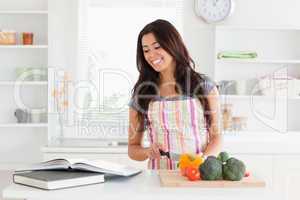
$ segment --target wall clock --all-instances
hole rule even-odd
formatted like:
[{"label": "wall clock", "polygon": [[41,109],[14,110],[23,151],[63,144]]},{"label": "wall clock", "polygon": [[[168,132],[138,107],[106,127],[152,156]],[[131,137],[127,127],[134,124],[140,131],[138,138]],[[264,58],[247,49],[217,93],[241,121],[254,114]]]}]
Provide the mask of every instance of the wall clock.
[{"label": "wall clock", "polygon": [[214,23],[222,21],[225,19],[233,12],[234,8],[234,1],[232,0],[195,0],[195,10],[196,14],[202,18],[205,22],[210,23]]}]

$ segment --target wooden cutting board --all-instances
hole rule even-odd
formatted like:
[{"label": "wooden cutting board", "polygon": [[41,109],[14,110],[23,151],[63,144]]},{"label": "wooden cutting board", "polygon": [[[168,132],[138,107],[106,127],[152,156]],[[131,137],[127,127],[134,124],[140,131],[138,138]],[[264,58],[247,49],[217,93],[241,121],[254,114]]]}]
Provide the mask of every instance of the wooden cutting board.
[{"label": "wooden cutting board", "polygon": [[243,187],[247,188],[254,187],[265,187],[266,183],[262,180],[254,177],[253,176],[245,177],[240,181],[228,181],[224,180],[212,181],[198,180],[200,181],[190,181],[185,177],[181,176],[179,171],[169,170],[159,170],[159,174],[161,186],[164,187],[193,187],[214,188],[232,188],[239,187],[239,188]]}]

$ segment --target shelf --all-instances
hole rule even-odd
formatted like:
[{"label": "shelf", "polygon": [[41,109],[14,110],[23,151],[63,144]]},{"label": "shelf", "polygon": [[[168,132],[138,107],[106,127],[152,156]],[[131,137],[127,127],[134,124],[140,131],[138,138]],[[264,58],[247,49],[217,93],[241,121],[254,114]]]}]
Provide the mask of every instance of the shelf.
[{"label": "shelf", "polygon": [[[227,98],[234,99],[243,99],[249,98],[253,97],[249,95],[222,95],[221,93],[220,98],[223,99]],[[264,97],[262,96],[253,96],[255,97]]]},{"label": "shelf", "polygon": [[290,97],[289,100],[300,100],[300,97]]},{"label": "shelf", "polygon": [[2,10],[1,12],[0,10],[0,14],[14,14],[14,15],[18,14],[22,15],[24,14],[28,15],[26,14],[33,15],[31,14],[36,15],[34,14],[43,15],[47,15],[48,13],[48,11],[44,10],[5,10],[7,11]]},{"label": "shelf", "polygon": [[48,45],[0,45],[0,49],[4,48],[3,49],[12,48],[19,49],[17,48],[22,49],[44,49],[48,48]]},{"label": "shelf", "polygon": [[118,154],[116,153],[127,154],[128,152],[128,147],[124,145],[120,145],[122,146],[109,146],[91,147],[80,147],[72,146],[74,147],[58,146],[46,146],[41,148],[41,151],[44,153],[109,153]]},{"label": "shelf", "polygon": [[299,60],[297,59],[237,59],[225,58],[223,59],[217,59],[217,62],[220,63],[249,63],[266,64],[300,64],[300,58]]},{"label": "shelf", "polygon": [[33,163],[28,163],[12,162],[0,162],[0,171],[7,171],[7,170],[12,172],[13,171],[17,170],[15,169],[23,168],[27,166],[33,165],[31,164]]},{"label": "shelf", "polygon": [[262,140],[269,140],[276,139],[276,137],[274,139],[274,135],[277,135],[277,137],[281,138],[286,137],[287,139],[290,137],[298,137],[300,136],[299,131],[291,131],[289,130],[285,132],[281,133],[280,133],[276,131],[260,131],[248,130],[238,131],[222,130],[222,132],[221,132],[224,136],[225,137],[229,138],[238,137],[242,139],[243,138],[248,141],[253,140],[254,140],[257,138],[262,138]]},{"label": "shelf", "polygon": [[48,124],[46,123],[2,123],[4,124],[0,124],[0,128],[28,128],[26,127],[31,128],[39,128],[48,127]]},{"label": "shelf", "polygon": [[[250,96],[252,95],[220,95],[220,97],[222,100],[227,99],[245,99],[243,100],[247,99],[249,100],[253,97],[255,99],[259,99],[257,98],[264,99],[273,99],[276,97],[272,96],[268,96],[256,95]],[[277,96],[276,99],[280,99],[285,100],[283,99],[290,100],[300,100],[300,97],[293,97],[281,96]]]},{"label": "shelf", "polygon": [[300,26],[260,26],[253,26],[235,25],[222,25],[204,24],[206,25],[201,25],[196,28],[198,28],[202,30],[210,30],[215,31],[213,30],[220,31],[231,31],[235,30],[240,31],[238,30],[245,31],[300,31]]},{"label": "shelf", "polygon": [[34,86],[45,86],[49,83],[46,81],[0,81],[0,86],[10,86],[19,85]]},{"label": "shelf", "polygon": [[218,25],[220,26],[216,26],[216,30],[249,30],[266,31],[295,31],[300,31],[300,26],[232,26]]},{"label": "shelf", "polygon": [[128,138],[126,137],[121,137],[117,138],[61,138],[57,140],[56,144],[49,145],[52,147],[59,147],[70,148],[74,147],[79,148],[90,148],[107,147],[116,148],[114,147],[119,147],[123,146],[123,147],[128,145]]}]

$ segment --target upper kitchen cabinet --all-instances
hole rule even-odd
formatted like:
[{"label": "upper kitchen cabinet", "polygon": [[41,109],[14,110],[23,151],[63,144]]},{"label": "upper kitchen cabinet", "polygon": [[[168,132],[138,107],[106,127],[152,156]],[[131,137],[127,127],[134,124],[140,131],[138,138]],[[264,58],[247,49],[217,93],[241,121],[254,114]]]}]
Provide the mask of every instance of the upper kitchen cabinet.
[{"label": "upper kitchen cabinet", "polygon": [[[237,0],[235,10],[231,17],[220,23],[207,26],[213,33],[213,59],[211,71],[211,75],[217,83],[219,87],[222,116],[222,127],[224,131],[237,133],[244,132],[270,131],[271,132],[300,132],[300,126],[296,121],[297,111],[300,106],[300,53],[299,49],[300,41],[300,23],[294,17],[298,15],[296,10],[287,4],[267,0],[263,2],[256,0],[249,2],[239,1]],[[296,7],[298,3],[294,1],[288,1]],[[279,15],[280,12],[284,13],[289,13],[289,15]],[[254,15],[248,15],[251,10]]]},{"label": "upper kitchen cabinet", "polygon": [[[5,94],[6,98],[1,99],[1,108],[0,122],[7,127],[19,127],[22,123],[25,127],[41,127],[40,123],[43,123],[42,127],[46,127],[47,116],[47,87],[48,49],[48,22],[47,1],[34,0],[22,1],[1,1],[0,4],[0,77],[0,91]],[[16,109],[20,109],[20,114],[15,114]],[[39,114],[35,114],[32,112],[39,112]],[[22,119],[21,114],[25,116]],[[39,123],[39,126],[33,124]]]},{"label": "upper kitchen cabinet", "polygon": [[261,130],[268,131],[278,131],[283,132],[295,130],[296,124],[289,121],[291,115],[293,115],[293,109],[289,109],[299,99],[300,89],[299,85],[300,81],[300,53],[297,48],[300,43],[299,35],[300,33],[300,27],[268,27],[264,26],[260,27],[234,26],[216,26],[215,33],[214,71],[213,76],[219,86],[221,97],[221,103],[226,107],[222,110],[230,110],[232,117],[229,121],[231,130],[236,131],[244,130],[249,131],[257,131]]},{"label": "upper kitchen cabinet", "polygon": [[[22,162],[26,163],[40,161],[42,157],[40,150],[41,146],[45,145],[47,141],[47,133],[48,123],[47,116],[48,94],[48,21],[48,0],[11,0],[9,1],[0,1],[0,90],[1,94],[0,105],[0,128],[2,135],[0,140],[0,144],[2,148],[0,155],[2,159],[0,163],[18,163]],[[25,37],[23,41],[23,32]],[[3,150],[8,148],[8,151]]]},{"label": "upper kitchen cabinet", "polygon": [[[216,26],[216,41],[215,52],[217,57],[220,52],[229,51],[237,51],[252,52],[257,54],[255,58],[233,58],[222,58],[216,59],[215,78],[218,80],[237,78],[237,74],[231,72],[238,70],[238,79],[247,79],[255,77],[262,77],[273,72],[277,69],[296,65],[300,66],[300,53],[298,50],[300,43],[299,33],[300,35],[300,27],[248,27]],[[242,70],[238,69],[242,68]]]}]

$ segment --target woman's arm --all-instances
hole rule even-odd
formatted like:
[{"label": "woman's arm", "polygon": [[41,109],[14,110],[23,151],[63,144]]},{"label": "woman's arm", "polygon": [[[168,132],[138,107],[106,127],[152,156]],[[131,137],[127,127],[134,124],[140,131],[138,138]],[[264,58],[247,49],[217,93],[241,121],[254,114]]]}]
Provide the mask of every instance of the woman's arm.
[{"label": "woman's arm", "polygon": [[209,142],[207,147],[205,151],[203,152],[204,156],[207,156],[212,155],[217,156],[218,154],[222,149],[222,145],[223,141],[222,136],[220,132],[219,125],[220,108],[219,101],[219,95],[218,91],[216,87],[214,87],[207,97],[210,111],[211,120],[211,124],[209,128]]},{"label": "woman's arm", "polygon": [[130,158],[138,161],[142,161],[148,159],[148,158],[155,159],[159,159],[160,157],[160,153],[159,149],[162,149],[162,145],[158,143],[154,143],[149,146],[151,147],[146,148],[142,147],[141,142],[142,144],[143,135],[143,131],[141,131],[141,127],[145,126],[144,125],[144,121],[138,121],[138,115],[137,111],[131,108],[129,110],[129,128],[128,133],[129,131],[128,144],[128,154]]},{"label": "woman's arm", "polygon": [[138,112],[135,110],[131,108],[129,108],[129,123],[128,134],[129,132],[128,141],[128,154],[131,159],[141,161],[146,160],[148,157],[147,152],[147,148],[143,148],[141,144],[142,144],[143,135],[143,131],[140,130],[140,127],[143,126],[144,121],[143,120],[139,122],[138,119]]}]

